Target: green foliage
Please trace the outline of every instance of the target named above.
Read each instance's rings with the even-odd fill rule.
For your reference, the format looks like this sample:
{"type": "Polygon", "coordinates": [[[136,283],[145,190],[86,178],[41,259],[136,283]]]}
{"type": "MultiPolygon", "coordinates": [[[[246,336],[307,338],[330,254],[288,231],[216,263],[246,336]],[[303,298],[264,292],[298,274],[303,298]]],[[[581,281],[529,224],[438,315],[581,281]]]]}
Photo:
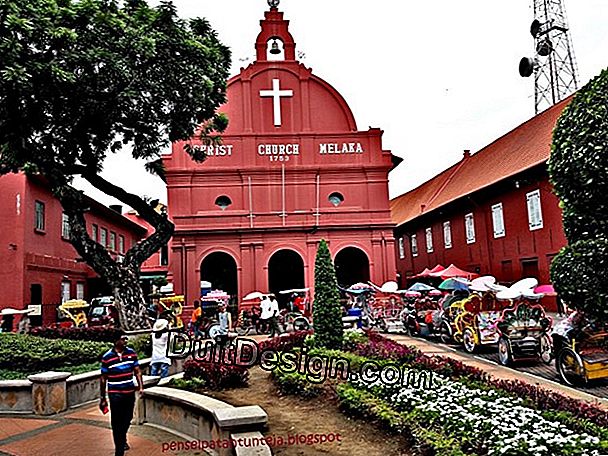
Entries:
{"type": "Polygon", "coordinates": [[[343,338],[343,350],[354,350],[357,346],[357,345],[366,343],[368,340],[367,336],[361,331],[357,330],[348,330],[344,331],[343,338]]]}
{"type": "Polygon", "coordinates": [[[324,390],[323,386],[319,384],[309,382],[306,376],[298,372],[286,373],[279,369],[274,369],[271,375],[281,394],[288,395],[295,395],[307,398],[317,397],[323,394],[324,390]]]}
{"type": "Polygon", "coordinates": [[[142,334],[128,339],[128,346],[132,348],[137,353],[139,358],[151,357],[152,353],[152,334],[142,334]]]}
{"type": "Polygon", "coordinates": [[[99,368],[99,362],[102,355],[111,347],[111,343],[67,340],[58,339],[54,340],[25,335],[9,333],[0,333],[0,369],[17,370],[26,373],[37,373],[52,370],[64,370],[71,371],[75,368],[86,364],[88,368],[94,366],[93,369],[99,368]]]}
{"type": "Polygon", "coordinates": [[[341,348],[343,334],[342,311],[339,300],[339,294],[334,265],[330,255],[329,249],[325,240],[321,240],[316,256],[315,267],[315,293],[313,307],[313,317],[315,336],[315,344],[323,347],[337,349],[341,348]]]}
{"type": "Polygon", "coordinates": [[[551,277],[561,298],[571,306],[583,311],[587,314],[608,322],[608,240],[601,238],[594,240],[582,240],[565,247],[553,261],[551,267],[551,277]]]}
{"type": "MultiPolygon", "coordinates": [[[[163,0],[157,7],[151,7],[144,1],[76,0],[6,0],[0,10],[0,115],[1,172],[17,171],[26,168],[69,180],[64,174],[76,163],[84,164],[92,172],[98,172],[107,153],[119,151],[125,144],[132,144],[134,158],[158,158],[167,141],[188,140],[201,122],[214,118],[216,108],[225,101],[226,79],[229,75],[230,51],[219,40],[207,21],[199,18],[186,21],[177,17],[175,6],[163,0]]],[[[225,117],[210,124],[225,128],[225,117]]],[[[205,158],[192,154],[199,162],[205,158]]]]}
{"type": "Polygon", "coordinates": [[[173,378],[169,381],[168,386],[174,388],[193,392],[197,393],[206,390],[207,383],[202,379],[194,377],[196,378],[186,379],[173,378]]]}
{"type": "Polygon", "coordinates": [[[608,270],[608,201],[605,196],[608,191],[608,107],[608,70],[604,70],[577,93],[573,100],[560,117],[553,135],[552,153],[549,163],[549,172],[556,194],[560,197],[563,210],[564,229],[570,245],[561,251],[554,260],[551,269],[551,277],[558,293],[570,306],[602,320],[608,320],[608,298],[606,274],[608,270]]]}

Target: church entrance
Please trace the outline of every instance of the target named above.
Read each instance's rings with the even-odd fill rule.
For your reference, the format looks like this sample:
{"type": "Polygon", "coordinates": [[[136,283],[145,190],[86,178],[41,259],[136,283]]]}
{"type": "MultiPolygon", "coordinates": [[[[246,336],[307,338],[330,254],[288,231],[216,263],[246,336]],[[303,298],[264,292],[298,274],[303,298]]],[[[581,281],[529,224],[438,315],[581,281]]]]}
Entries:
{"type": "MultiPolygon", "coordinates": [[[[280,300],[282,297],[278,291],[293,289],[300,289],[305,287],[304,261],[299,254],[292,250],[284,249],[274,253],[270,259],[268,265],[268,283],[269,291],[277,295],[280,300]]],[[[287,299],[288,295],[283,297],[287,299]]]]}
{"type": "Polygon", "coordinates": [[[336,256],[334,262],[338,284],[342,287],[346,288],[356,283],[360,282],[367,283],[370,279],[369,261],[365,252],[358,248],[354,247],[348,247],[341,250],[336,256]]]}
{"type": "Polygon", "coordinates": [[[201,264],[201,281],[206,281],[211,283],[211,288],[222,290],[235,298],[238,296],[238,279],[237,266],[236,262],[232,256],[224,252],[214,252],[204,258],[201,264]]]}

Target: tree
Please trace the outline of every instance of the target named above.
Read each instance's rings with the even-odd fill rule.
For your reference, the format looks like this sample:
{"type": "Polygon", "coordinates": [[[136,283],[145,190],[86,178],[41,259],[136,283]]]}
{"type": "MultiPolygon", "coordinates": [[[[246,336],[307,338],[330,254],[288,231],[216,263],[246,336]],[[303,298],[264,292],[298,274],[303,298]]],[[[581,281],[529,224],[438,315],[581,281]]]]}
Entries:
{"type": "Polygon", "coordinates": [[[560,296],[573,307],[592,317],[608,322],[608,198],[608,124],[608,70],[604,70],[577,93],[572,101],[559,118],[553,137],[552,153],[549,163],[549,171],[554,188],[562,203],[564,228],[569,244],[555,258],[551,266],[551,278],[560,296]]]}
{"type": "Polygon", "coordinates": [[[342,346],[343,330],[342,313],[339,300],[339,294],[334,265],[330,255],[329,249],[325,240],[321,240],[317,252],[315,264],[315,288],[313,308],[313,319],[315,334],[315,342],[321,346],[332,349],[340,349],[342,346]]]}
{"type": "MultiPolygon", "coordinates": [[[[81,257],[112,286],[118,303],[121,322],[127,329],[148,326],[139,278],[141,264],[170,240],[175,228],[165,214],[157,212],[143,197],[126,191],[100,176],[105,156],[131,146],[133,158],[148,160],[147,169],[162,174],[161,151],[169,142],[189,139],[197,132],[211,142],[226,128],[227,120],[215,110],[224,102],[231,52],[219,40],[207,21],[199,18],[186,21],[178,18],[174,6],[166,1],[153,9],[143,0],[4,0],[0,5],[0,174],[23,172],[41,175],[58,198],[69,218],[73,246],[81,257]],[[75,175],[79,175],[99,190],[133,208],[156,229],[154,233],[131,248],[120,265],[103,247],[87,235],[84,213],[88,210],[82,194],[70,185],[75,175]]],[[[206,158],[200,150],[187,147],[186,151],[199,163],[206,158]]]]}

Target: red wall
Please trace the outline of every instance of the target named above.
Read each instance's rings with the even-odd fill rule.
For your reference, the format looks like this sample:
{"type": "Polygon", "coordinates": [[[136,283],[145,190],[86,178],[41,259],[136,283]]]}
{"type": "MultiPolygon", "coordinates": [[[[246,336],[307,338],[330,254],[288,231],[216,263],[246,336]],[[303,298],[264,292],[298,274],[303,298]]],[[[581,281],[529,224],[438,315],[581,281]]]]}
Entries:
{"type": "Polygon", "coordinates": [[[541,283],[550,283],[549,270],[551,259],[567,242],[563,230],[558,198],[553,194],[544,165],[537,168],[505,180],[487,189],[461,199],[449,205],[419,217],[398,227],[395,231],[395,238],[405,236],[405,258],[401,260],[397,249],[398,269],[402,278],[421,272],[426,267],[431,268],[439,263],[447,267],[451,262],[464,269],[492,275],[502,282],[513,282],[523,277],[526,273],[523,268],[524,262],[537,260],[539,274],[535,274],[541,283]],[[540,188],[543,220],[543,228],[531,231],[528,224],[526,194],[540,188]],[[491,206],[502,202],[506,236],[494,239],[491,206]],[[464,216],[470,212],[474,213],[476,240],[473,244],[466,244],[464,216]],[[453,248],[444,248],[443,224],[446,220],[451,222],[453,248]],[[425,231],[429,225],[433,229],[434,252],[429,254],[426,250],[425,231]],[[417,234],[419,256],[413,258],[410,240],[411,234],[417,234]],[[507,266],[510,260],[511,272],[507,266]]]}

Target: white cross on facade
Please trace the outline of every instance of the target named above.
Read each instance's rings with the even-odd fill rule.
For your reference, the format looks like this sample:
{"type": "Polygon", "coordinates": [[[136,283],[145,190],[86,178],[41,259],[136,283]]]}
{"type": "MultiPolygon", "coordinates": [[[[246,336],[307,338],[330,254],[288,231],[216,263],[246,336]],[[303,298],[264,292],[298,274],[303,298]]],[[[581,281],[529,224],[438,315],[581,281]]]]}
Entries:
{"type": "Polygon", "coordinates": [[[281,115],[281,97],[293,97],[293,90],[280,90],[280,79],[273,79],[273,86],[272,90],[260,90],[260,97],[273,97],[274,119],[274,126],[281,126],[282,122],[281,115]]]}

